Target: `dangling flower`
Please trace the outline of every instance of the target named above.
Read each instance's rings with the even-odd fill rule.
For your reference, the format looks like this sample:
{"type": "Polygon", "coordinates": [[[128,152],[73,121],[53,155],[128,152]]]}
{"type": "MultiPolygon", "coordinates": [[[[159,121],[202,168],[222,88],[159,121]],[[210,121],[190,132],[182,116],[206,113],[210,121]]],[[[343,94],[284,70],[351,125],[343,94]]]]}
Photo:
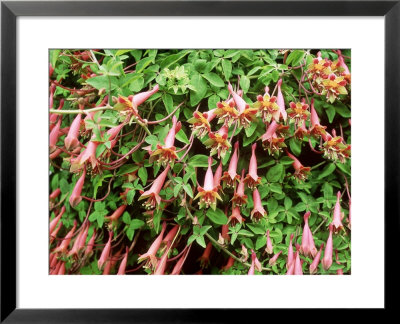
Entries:
{"type": "Polygon", "coordinates": [[[242,244],[241,247],[241,255],[240,259],[242,262],[246,262],[248,258],[248,252],[246,247],[242,244]]]}
{"type": "Polygon", "coordinates": [[[233,98],[228,101],[219,102],[217,103],[217,107],[215,111],[215,113],[219,119],[217,123],[225,123],[229,126],[231,126],[233,122],[237,120],[239,115],[238,111],[235,107],[235,102],[233,98]]]}
{"type": "Polygon", "coordinates": [[[161,257],[160,261],[157,265],[154,275],[164,275],[167,263],[168,255],[172,243],[168,241],[167,246],[167,247],[162,257],[161,257]]]}
{"type": "Polygon", "coordinates": [[[140,200],[148,198],[146,202],[142,205],[144,205],[146,209],[150,209],[155,208],[155,207],[160,205],[161,201],[161,196],[160,198],[159,194],[164,184],[167,175],[170,168],[170,165],[168,164],[164,171],[155,179],[150,189],[146,191],[141,193],[141,195],[138,200],[140,200]]]}
{"type": "Polygon", "coordinates": [[[290,236],[290,240],[288,250],[288,255],[287,260],[286,267],[288,270],[293,263],[294,257],[292,242],[294,237],[294,234],[291,234],[290,236]]]}
{"type": "Polygon", "coordinates": [[[255,142],[252,146],[252,153],[249,165],[249,172],[244,180],[244,184],[245,182],[252,191],[257,185],[261,184],[261,177],[258,177],[257,170],[257,160],[255,152],[257,145],[255,142]]]}
{"type": "Polygon", "coordinates": [[[215,187],[219,190],[218,191],[222,189],[222,188],[220,184],[221,179],[222,175],[222,161],[220,161],[220,163],[215,172],[213,180],[214,186],[215,187]]]}
{"type": "Polygon", "coordinates": [[[145,260],[147,260],[144,267],[147,268],[151,266],[154,270],[157,264],[157,259],[156,255],[159,248],[162,242],[163,236],[166,229],[166,222],[164,221],[162,225],[162,229],[159,235],[158,236],[151,245],[148,251],[144,254],[140,255],[137,261],[139,263],[145,260]]]}
{"type": "Polygon", "coordinates": [[[222,180],[224,185],[228,187],[235,187],[235,183],[240,180],[240,176],[236,173],[238,160],[238,154],[239,142],[237,141],[234,146],[234,151],[229,164],[228,172],[224,172],[224,174],[221,179],[222,180]]]}
{"type": "Polygon", "coordinates": [[[251,266],[249,270],[248,275],[254,275],[254,269],[258,269],[256,270],[260,272],[262,271],[262,267],[261,264],[257,258],[256,254],[255,254],[254,250],[251,250],[252,254],[252,261],[251,266]]]}
{"type": "Polygon", "coordinates": [[[197,135],[200,139],[202,138],[211,131],[210,126],[210,122],[216,117],[215,113],[216,109],[214,109],[207,112],[203,113],[196,111],[193,113],[193,117],[186,121],[191,124],[191,127],[194,135],[197,135]]]}
{"type": "MultiPolygon", "coordinates": [[[[219,233],[219,237],[218,242],[219,244],[224,245],[225,243],[229,243],[230,239],[230,237],[228,233],[229,231],[229,225],[227,224],[221,226],[221,233],[219,233]]],[[[225,213],[226,215],[226,212],[225,213]]]]}
{"type": "Polygon", "coordinates": [[[307,120],[310,113],[308,110],[309,105],[299,102],[293,103],[295,102],[290,102],[289,106],[291,107],[287,110],[287,111],[289,118],[293,119],[295,123],[295,125],[299,126],[301,124],[306,120],[307,120]]]}
{"type": "Polygon", "coordinates": [[[77,222],[78,221],[74,220],[74,224],[72,228],[67,234],[64,238],[61,243],[53,252],[54,253],[58,253],[65,254],[67,251],[69,245],[74,234],[75,230],[77,226],[77,222]]]}
{"type": "Polygon", "coordinates": [[[298,252],[297,250],[295,258],[294,275],[303,275],[302,266],[299,254],[299,250],[298,252]]]}
{"type": "Polygon", "coordinates": [[[322,150],[324,153],[324,157],[325,157],[331,160],[335,161],[339,160],[341,163],[345,163],[346,158],[349,158],[351,154],[351,145],[349,144],[345,144],[343,138],[340,136],[333,137],[329,135],[324,138],[325,141],[322,146],[322,150]]]}
{"type": "Polygon", "coordinates": [[[57,216],[50,222],[49,229],[49,233],[51,234],[53,232],[62,216],[66,210],[66,208],[64,205],[61,210],[57,216]]]}
{"type": "Polygon", "coordinates": [[[75,118],[70,127],[68,134],[65,139],[64,141],[65,145],[66,150],[72,150],[77,147],[78,147],[80,143],[79,142],[78,137],[82,119],[82,115],[78,114],[75,118]]]}
{"type": "Polygon", "coordinates": [[[302,140],[304,137],[309,135],[309,132],[306,127],[305,122],[303,119],[302,125],[296,128],[294,135],[297,139],[302,140]]]}
{"type": "Polygon", "coordinates": [[[278,258],[282,252],[283,251],[280,251],[276,254],[270,259],[268,265],[269,263],[269,267],[270,266],[276,265],[275,264],[278,258]]]}
{"type": "Polygon", "coordinates": [[[317,254],[317,250],[315,246],[313,236],[308,224],[308,219],[311,214],[311,212],[306,212],[304,216],[305,225],[304,225],[301,245],[300,250],[301,253],[306,256],[313,257],[317,254]]]}
{"type": "Polygon", "coordinates": [[[343,229],[343,226],[341,218],[341,208],[340,203],[341,193],[339,190],[337,193],[337,200],[334,208],[332,221],[331,223],[336,232],[340,230],[343,229]]]}
{"type": "Polygon", "coordinates": [[[133,113],[133,115],[137,117],[139,116],[137,107],[140,105],[159,90],[159,88],[158,83],[153,89],[148,91],[139,93],[135,95],[132,95],[128,97],[119,96],[117,100],[117,104],[114,105],[114,109],[119,110],[117,111],[122,111],[125,113],[133,113]]]}
{"type": "Polygon", "coordinates": [[[338,67],[339,67],[343,70],[341,73],[342,77],[343,75],[345,79],[349,84],[351,81],[351,75],[350,71],[345,62],[340,50],[337,50],[338,55],[338,67]]]}
{"type": "Polygon", "coordinates": [[[313,136],[318,137],[322,135],[325,135],[326,133],[325,128],[326,130],[326,126],[321,126],[320,123],[319,118],[316,111],[314,107],[314,98],[312,98],[311,101],[311,125],[310,134],[313,136]]]}
{"type": "Polygon", "coordinates": [[[49,141],[50,153],[52,153],[57,149],[56,145],[59,137],[60,135],[60,129],[62,118],[62,116],[60,116],[57,123],[53,129],[51,131],[49,137],[49,141]]]}
{"type": "Polygon", "coordinates": [[[258,95],[257,97],[257,101],[254,105],[255,108],[258,108],[259,112],[261,115],[264,123],[268,123],[271,122],[271,119],[274,118],[276,122],[279,122],[280,114],[280,110],[278,105],[277,104],[277,98],[274,96],[270,97],[269,92],[269,88],[265,86],[265,92],[264,96],[258,95]]]}
{"type": "Polygon", "coordinates": [[[179,275],[182,270],[182,268],[190,251],[191,247],[191,245],[189,245],[185,252],[184,252],[175,265],[171,273],[171,275],[179,275]]]}
{"type": "Polygon", "coordinates": [[[171,242],[173,241],[177,233],[180,226],[181,225],[176,224],[167,234],[167,235],[163,238],[162,243],[166,243],[165,244],[170,241],[171,242]]]}
{"type": "Polygon", "coordinates": [[[111,248],[111,241],[113,234],[113,232],[109,232],[109,237],[108,241],[105,246],[98,261],[98,266],[99,270],[101,270],[105,262],[109,259],[111,248]]]}
{"type": "Polygon", "coordinates": [[[329,102],[333,103],[337,97],[341,94],[343,95],[348,93],[345,87],[347,83],[347,82],[344,78],[344,76],[337,76],[334,74],[330,74],[328,78],[323,80],[322,81],[323,88],[322,93],[322,94],[326,94],[326,97],[329,102]]]}
{"type": "Polygon", "coordinates": [[[237,206],[236,206],[232,208],[232,213],[228,220],[228,223],[232,226],[236,225],[238,223],[242,224],[241,223],[243,222],[243,218],[240,213],[240,208],[237,206]]]}
{"type": "Polygon", "coordinates": [[[251,212],[251,219],[257,222],[258,221],[263,217],[266,216],[267,213],[262,206],[260,195],[257,189],[254,189],[253,194],[253,199],[254,207],[252,211],[251,212]]]}
{"type": "Polygon", "coordinates": [[[267,244],[265,250],[266,253],[271,254],[273,253],[273,248],[272,243],[270,237],[270,232],[271,231],[267,230],[267,244]]]}
{"type": "Polygon", "coordinates": [[[157,149],[151,154],[149,160],[151,164],[152,162],[158,158],[158,163],[165,165],[169,163],[173,165],[174,161],[178,158],[174,144],[176,134],[180,131],[181,127],[181,122],[177,122],[176,116],[173,116],[172,120],[173,124],[167,135],[165,139],[165,145],[163,146],[157,143],[157,149]]]}
{"type": "Polygon", "coordinates": [[[121,215],[122,215],[125,210],[127,206],[127,205],[124,204],[117,208],[114,213],[110,216],[105,216],[104,219],[105,221],[112,222],[117,221],[121,215]]]}
{"type": "Polygon", "coordinates": [[[234,207],[238,206],[239,207],[247,203],[247,195],[245,195],[244,190],[245,185],[244,180],[244,174],[245,170],[243,168],[241,178],[237,187],[238,188],[235,188],[234,196],[231,201],[232,201],[234,207]]]}
{"type": "Polygon", "coordinates": [[[126,247],[126,251],[123,259],[120,264],[117,274],[118,275],[125,275],[125,273],[127,262],[128,257],[129,249],[130,248],[126,247]]]}
{"type": "Polygon", "coordinates": [[[255,120],[258,109],[256,108],[250,108],[249,104],[246,103],[243,98],[239,96],[236,92],[234,92],[231,84],[229,83],[228,85],[228,89],[234,100],[238,109],[239,114],[238,117],[241,125],[245,128],[249,127],[251,123],[251,122],[255,120]]]}
{"type": "Polygon", "coordinates": [[[218,193],[218,188],[214,184],[214,180],[212,171],[211,167],[213,159],[210,155],[208,162],[208,168],[205,177],[204,183],[204,187],[197,186],[198,193],[194,199],[200,198],[199,205],[200,209],[205,207],[207,208],[211,207],[214,211],[216,208],[216,199],[222,200],[218,193]]]}
{"type": "Polygon", "coordinates": [[[209,139],[207,139],[204,143],[204,144],[207,148],[211,148],[210,154],[211,156],[215,154],[216,153],[218,153],[218,158],[224,158],[227,151],[231,146],[227,138],[228,138],[228,133],[229,129],[227,124],[224,124],[220,129],[219,131],[215,133],[211,132],[209,134],[209,139]]]}
{"type": "Polygon", "coordinates": [[[273,154],[276,152],[282,151],[282,148],[287,146],[284,142],[285,138],[279,138],[276,133],[279,124],[277,124],[274,119],[268,127],[267,125],[266,133],[260,138],[262,141],[263,146],[265,150],[268,150],[269,154],[273,154]]]}
{"type": "Polygon", "coordinates": [[[322,263],[324,270],[328,270],[331,267],[332,263],[333,243],[332,236],[333,228],[333,224],[329,225],[329,236],[326,245],[323,260],[322,258],[322,263]]]}
{"type": "Polygon", "coordinates": [[[212,243],[210,242],[209,241],[202,255],[198,260],[199,262],[200,260],[200,267],[203,269],[208,267],[210,263],[210,256],[212,248],[212,243]]]}
{"type": "Polygon", "coordinates": [[[285,109],[285,105],[284,98],[282,94],[281,87],[282,83],[282,79],[280,79],[277,84],[278,88],[277,103],[278,106],[280,111],[280,115],[284,121],[285,123],[287,119],[287,113],[285,109]]]}
{"type": "Polygon", "coordinates": [[[71,207],[75,207],[81,202],[82,198],[81,194],[83,187],[85,179],[86,173],[86,171],[85,168],[82,174],[76,183],[69,200],[71,207]]]}
{"type": "Polygon", "coordinates": [[[85,149],[79,155],[79,156],[74,159],[71,159],[70,173],[71,172],[76,172],[80,170],[84,165],[87,160],[89,162],[88,167],[91,167],[93,173],[97,173],[99,170],[99,162],[97,159],[96,154],[96,150],[100,142],[96,142],[92,140],[90,140],[87,145],[85,149]]]}
{"type": "Polygon", "coordinates": [[[309,167],[304,167],[296,157],[287,151],[286,150],[287,155],[294,161],[292,164],[295,170],[294,176],[299,182],[304,181],[305,181],[310,173],[311,168],[309,167]]]}
{"type": "Polygon", "coordinates": [[[234,264],[235,260],[234,258],[230,256],[228,259],[227,264],[221,268],[222,271],[226,271],[230,269],[234,264]]]}
{"type": "Polygon", "coordinates": [[[315,274],[317,272],[323,247],[324,247],[324,244],[322,243],[318,252],[315,256],[312,263],[311,264],[309,270],[310,270],[310,274],[315,274]]]}

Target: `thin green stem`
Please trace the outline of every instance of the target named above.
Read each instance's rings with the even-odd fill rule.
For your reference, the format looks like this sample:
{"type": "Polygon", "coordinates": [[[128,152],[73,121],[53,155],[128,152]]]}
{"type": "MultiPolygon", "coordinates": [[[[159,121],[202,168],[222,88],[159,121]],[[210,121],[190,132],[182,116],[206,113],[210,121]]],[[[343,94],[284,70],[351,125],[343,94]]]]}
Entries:
{"type": "Polygon", "coordinates": [[[92,112],[100,111],[105,110],[113,110],[114,108],[108,105],[107,106],[91,108],[91,109],[82,110],[78,109],[76,110],[62,110],[50,109],[49,112],[55,114],[88,114],[92,112]]]}

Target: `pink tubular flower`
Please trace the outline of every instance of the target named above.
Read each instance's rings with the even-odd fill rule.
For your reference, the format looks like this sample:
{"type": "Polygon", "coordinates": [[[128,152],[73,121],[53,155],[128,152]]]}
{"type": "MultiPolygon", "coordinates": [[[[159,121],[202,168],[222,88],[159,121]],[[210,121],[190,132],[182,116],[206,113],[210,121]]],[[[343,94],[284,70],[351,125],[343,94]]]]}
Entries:
{"type": "Polygon", "coordinates": [[[65,145],[66,150],[72,150],[79,146],[79,142],[78,137],[82,119],[82,115],[78,114],[75,118],[70,127],[68,134],[65,139],[64,141],[65,145]]]}
{"type": "Polygon", "coordinates": [[[218,116],[218,123],[227,123],[229,127],[230,126],[231,126],[233,122],[237,120],[239,113],[235,107],[235,103],[234,99],[230,99],[229,101],[218,102],[215,111],[216,116],[218,116]]]}
{"type": "Polygon", "coordinates": [[[91,255],[93,250],[94,244],[96,237],[96,230],[94,229],[93,233],[91,237],[92,238],[90,238],[85,251],[85,256],[89,256],[91,255]]]}
{"type": "Polygon", "coordinates": [[[77,222],[75,219],[73,227],[67,234],[64,238],[61,243],[53,252],[55,253],[59,253],[59,252],[64,254],[67,250],[73,235],[77,226],[77,222]]]}
{"type": "Polygon", "coordinates": [[[240,222],[240,225],[243,221],[243,218],[240,213],[240,208],[237,206],[236,206],[232,208],[232,213],[227,222],[233,226],[240,222]]]}
{"type": "Polygon", "coordinates": [[[160,260],[160,261],[157,265],[154,275],[164,275],[167,263],[168,255],[171,246],[171,242],[168,242],[167,244],[167,248],[164,253],[160,260]]]}
{"type": "Polygon", "coordinates": [[[96,156],[96,150],[98,146],[101,143],[90,140],[87,145],[86,149],[82,151],[79,155],[79,156],[74,159],[71,159],[71,163],[70,172],[76,172],[80,170],[82,168],[86,161],[90,162],[90,164],[88,164],[92,169],[94,173],[98,171],[99,163],[96,156]]]}
{"type": "Polygon", "coordinates": [[[226,271],[230,269],[234,264],[235,260],[234,258],[230,256],[228,259],[227,263],[221,268],[222,271],[226,271]]]}
{"type": "Polygon", "coordinates": [[[193,117],[186,121],[191,124],[191,127],[193,131],[193,134],[198,136],[200,139],[210,132],[210,123],[216,116],[215,112],[216,108],[204,113],[197,111],[193,112],[193,117]]]}
{"type": "Polygon", "coordinates": [[[235,187],[236,182],[239,181],[240,177],[237,173],[238,155],[239,142],[237,141],[234,146],[234,151],[229,164],[228,172],[224,172],[224,173],[221,179],[224,185],[225,183],[227,187],[235,187]]]}
{"type": "Polygon", "coordinates": [[[280,251],[276,254],[270,259],[268,264],[270,265],[268,266],[273,266],[276,262],[278,258],[282,252],[283,251],[280,251]]]}
{"type": "MultiPolygon", "coordinates": [[[[50,115],[49,119],[50,131],[55,127],[57,120],[60,116],[59,114],[53,113],[55,114],[50,114],[50,115]]],[[[63,107],[64,103],[64,99],[61,99],[58,107],[57,110],[61,110],[63,107]]]]}
{"type": "Polygon", "coordinates": [[[310,229],[308,223],[308,219],[311,214],[311,212],[306,212],[304,216],[305,225],[304,225],[301,245],[300,250],[301,253],[306,256],[313,257],[315,256],[317,252],[311,230],[310,229]]]}
{"type": "Polygon", "coordinates": [[[178,275],[181,273],[182,269],[183,266],[190,251],[191,247],[191,245],[189,245],[189,246],[179,259],[175,265],[171,273],[171,275],[178,275]]]}
{"type": "Polygon", "coordinates": [[[261,115],[264,123],[269,123],[273,117],[275,121],[279,122],[280,114],[280,110],[278,105],[277,104],[277,98],[274,96],[270,97],[269,92],[269,88],[265,86],[265,92],[264,96],[258,95],[257,98],[257,102],[253,105],[258,108],[259,112],[261,115]]]}
{"type": "Polygon", "coordinates": [[[271,231],[267,230],[267,244],[265,250],[266,253],[271,254],[273,253],[273,248],[272,243],[270,237],[270,232],[271,231]]]}
{"type": "Polygon", "coordinates": [[[82,198],[81,194],[83,187],[85,179],[86,174],[86,170],[84,170],[82,174],[76,183],[69,200],[71,207],[75,207],[81,202],[82,198]]]}
{"type": "Polygon", "coordinates": [[[163,146],[157,143],[157,149],[151,153],[149,160],[151,164],[154,160],[158,159],[158,163],[165,165],[169,163],[173,164],[176,159],[178,158],[174,144],[176,134],[180,131],[181,127],[181,122],[177,122],[176,116],[173,116],[172,120],[173,124],[167,135],[165,139],[165,145],[163,146]]]}
{"type": "Polygon", "coordinates": [[[59,196],[61,192],[60,188],[58,188],[52,192],[49,196],[50,201],[51,200],[54,200],[59,196]]]}
{"type": "Polygon", "coordinates": [[[335,231],[337,231],[344,228],[341,220],[341,208],[340,203],[341,193],[339,190],[337,193],[337,200],[334,209],[333,214],[333,218],[331,224],[332,224],[335,231]]]}
{"type": "Polygon", "coordinates": [[[83,232],[80,236],[79,242],[77,247],[78,251],[83,250],[85,246],[88,233],[89,229],[89,222],[86,222],[86,224],[84,228],[83,232]]]}
{"type": "Polygon", "coordinates": [[[113,232],[109,232],[109,237],[108,241],[105,246],[98,261],[98,269],[101,270],[105,262],[109,259],[111,248],[111,242],[113,234],[113,232]]]}
{"type": "Polygon", "coordinates": [[[284,98],[282,94],[281,87],[282,83],[282,79],[280,79],[277,84],[278,88],[277,103],[278,106],[280,110],[280,115],[286,123],[287,117],[287,113],[285,109],[285,105],[284,98]]]}
{"type": "Polygon", "coordinates": [[[298,159],[293,155],[287,151],[287,155],[294,161],[293,164],[292,164],[295,170],[294,176],[298,181],[302,181],[306,180],[310,172],[311,168],[309,167],[304,167],[298,159]]]}
{"type": "Polygon", "coordinates": [[[214,183],[214,187],[217,187],[218,190],[221,190],[222,188],[220,184],[221,179],[222,175],[222,161],[220,161],[220,163],[216,170],[216,171],[214,175],[213,181],[214,183]]]}
{"type": "Polygon", "coordinates": [[[222,200],[218,193],[218,188],[214,184],[214,180],[213,173],[211,167],[213,160],[211,155],[208,160],[208,168],[205,177],[204,183],[204,187],[198,186],[198,193],[194,199],[200,198],[199,205],[200,209],[205,207],[208,208],[211,207],[214,211],[216,208],[216,199],[222,200]]]}
{"type": "Polygon", "coordinates": [[[229,129],[227,124],[224,124],[220,129],[219,131],[215,133],[211,132],[209,134],[209,139],[207,139],[204,143],[204,144],[207,148],[211,148],[210,154],[211,156],[217,153],[219,159],[220,157],[224,158],[228,149],[232,146],[231,145],[228,140],[228,133],[229,129]]]}
{"type": "Polygon", "coordinates": [[[322,263],[324,270],[328,270],[331,267],[332,263],[333,243],[332,236],[333,228],[333,224],[329,225],[329,231],[330,231],[328,239],[326,245],[323,260],[322,258],[322,263]]]}
{"type": "Polygon", "coordinates": [[[210,256],[212,249],[212,243],[210,242],[209,241],[203,253],[199,259],[197,260],[200,261],[200,266],[202,269],[208,267],[210,262],[210,256]]]}
{"type": "Polygon", "coordinates": [[[311,101],[311,125],[310,134],[316,137],[321,136],[326,134],[326,126],[321,126],[320,123],[319,118],[316,111],[314,107],[314,98],[312,98],[311,101]]]}
{"type": "Polygon", "coordinates": [[[288,250],[288,255],[286,267],[288,270],[293,263],[294,257],[292,242],[294,237],[294,234],[291,234],[290,236],[290,240],[288,250]]]}
{"type": "Polygon", "coordinates": [[[241,96],[233,90],[232,86],[229,82],[228,87],[228,89],[234,100],[237,108],[238,108],[238,117],[241,125],[245,128],[249,127],[252,121],[254,121],[257,113],[258,112],[258,108],[250,108],[249,104],[247,104],[241,96]]]}
{"type": "Polygon", "coordinates": [[[219,233],[219,237],[218,242],[219,243],[222,245],[226,244],[224,243],[229,243],[230,239],[230,237],[228,233],[229,231],[229,225],[227,224],[221,226],[221,233],[219,233]]]}
{"type": "Polygon", "coordinates": [[[248,187],[252,190],[258,185],[261,183],[261,177],[258,177],[257,170],[257,160],[255,152],[257,145],[255,142],[252,146],[252,153],[249,165],[249,172],[244,180],[245,183],[247,183],[248,187]]]}
{"type": "Polygon", "coordinates": [[[59,214],[50,222],[49,231],[50,235],[53,232],[56,227],[57,224],[61,218],[64,213],[66,209],[65,206],[63,206],[59,214]]]}
{"type": "Polygon", "coordinates": [[[262,217],[266,216],[267,213],[263,207],[261,201],[260,195],[257,189],[254,189],[253,194],[253,199],[254,207],[252,211],[251,212],[251,218],[253,221],[253,217],[256,222],[260,220],[262,217]]]}
{"type": "Polygon", "coordinates": [[[276,133],[277,130],[279,126],[274,119],[268,127],[267,125],[266,132],[261,137],[262,142],[264,149],[264,150],[268,150],[269,154],[272,154],[276,152],[281,151],[283,147],[286,147],[286,144],[284,142],[285,139],[282,137],[278,137],[276,133]]]}
{"type": "Polygon", "coordinates": [[[314,258],[312,263],[311,264],[309,270],[310,268],[310,274],[315,274],[317,272],[323,247],[324,247],[324,244],[322,243],[318,252],[314,258]]]}
{"type": "Polygon", "coordinates": [[[255,252],[252,250],[251,249],[252,255],[252,261],[251,266],[249,270],[248,275],[254,275],[254,269],[258,269],[256,270],[260,272],[262,271],[262,267],[261,264],[257,258],[255,252]]]}
{"type": "Polygon", "coordinates": [[[167,234],[162,241],[163,243],[172,242],[176,235],[180,226],[177,223],[167,234]]]}
{"type": "Polygon", "coordinates": [[[126,250],[123,260],[122,260],[120,265],[119,268],[117,275],[125,275],[125,273],[127,262],[128,257],[129,249],[130,248],[126,247],[126,250]]]}
{"type": "Polygon", "coordinates": [[[108,216],[104,217],[105,221],[112,222],[118,220],[121,215],[122,215],[125,210],[127,206],[128,205],[121,205],[121,206],[117,208],[111,216],[108,216]]]}
{"type": "Polygon", "coordinates": [[[245,186],[244,179],[244,175],[245,171],[243,168],[240,180],[238,185],[234,192],[234,196],[231,200],[233,204],[234,207],[239,206],[239,207],[247,203],[247,195],[245,195],[244,190],[245,186]]]}
{"type": "Polygon", "coordinates": [[[309,135],[309,131],[307,130],[304,119],[303,122],[295,131],[294,136],[298,139],[302,140],[304,137],[309,135]]]}
{"type": "Polygon", "coordinates": [[[157,259],[156,254],[162,242],[163,236],[166,229],[166,222],[164,221],[162,226],[162,230],[158,236],[154,241],[147,252],[139,257],[137,261],[139,263],[145,260],[147,260],[145,266],[146,267],[150,267],[155,268],[157,264],[157,259]]]}
{"type": "Polygon", "coordinates": [[[53,129],[51,131],[49,137],[50,137],[49,141],[50,153],[52,153],[56,150],[56,146],[60,133],[60,129],[62,118],[62,116],[60,116],[57,123],[53,129]]]}
{"type": "Polygon", "coordinates": [[[50,234],[50,245],[52,244],[63,224],[61,220],[58,224],[58,225],[50,234]]]}
{"type": "Polygon", "coordinates": [[[303,275],[302,266],[299,254],[299,250],[298,252],[297,250],[295,258],[294,275],[303,275]]]}
{"type": "Polygon", "coordinates": [[[159,205],[161,202],[161,198],[159,194],[164,184],[167,175],[170,168],[170,165],[168,164],[164,171],[155,179],[150,189],[142,193],[138,200],[142,200],[148,198],[146,202],[142,205],[147,209],[152,209],[159,205]]]}
{"type": "MultiPolygon", "coordinates": [[[[338,258],[338,251],[339,250],[335,249],[335,256],[336,264],[341,265],[341,263],[338,258]]],[[[339,275],[343,275],[343,268],[339,268],[341,269],[337,269],[336,274],[339,275]]]]}
{"type": "Polygon", "coordinates": [[[138,116],[138,106],[140,105],[159,90],[159,85],[157,84],[153,89],[148,91],[139,93],[133,96],[133,95],[129,96],[128,98],[121,96],[119,96],[117,104],[113,108],[120,111],[123,111],[132,112],[134,116],[138,116]]]}

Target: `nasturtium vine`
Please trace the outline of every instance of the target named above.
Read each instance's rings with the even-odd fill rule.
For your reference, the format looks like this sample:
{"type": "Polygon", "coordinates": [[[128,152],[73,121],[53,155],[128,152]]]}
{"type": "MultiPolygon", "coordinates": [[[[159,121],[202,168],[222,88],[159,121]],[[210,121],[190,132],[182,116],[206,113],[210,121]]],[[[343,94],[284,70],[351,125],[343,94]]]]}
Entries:
{"type": "Polygon", "coordinates": [[[346,49],[224,50],[57,49],[49,51],[49,119],[50,195],[49,202],[50,274],[318,274],[351,274],[351,170],[351,72],[351,51],[346,49]]]}

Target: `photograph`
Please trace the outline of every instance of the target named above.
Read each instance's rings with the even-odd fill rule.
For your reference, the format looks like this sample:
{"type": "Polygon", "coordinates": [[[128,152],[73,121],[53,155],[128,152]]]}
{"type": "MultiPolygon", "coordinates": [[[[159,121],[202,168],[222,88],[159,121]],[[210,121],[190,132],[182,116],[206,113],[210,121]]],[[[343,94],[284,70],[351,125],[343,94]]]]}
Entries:
{"type": "Polygon", "coordinates": [[[49,221],[48,270],[50,275],[351,275],[351,48],[195,49],[123,49],[53,48],[48,50],[49,146],[49,221]]]}

